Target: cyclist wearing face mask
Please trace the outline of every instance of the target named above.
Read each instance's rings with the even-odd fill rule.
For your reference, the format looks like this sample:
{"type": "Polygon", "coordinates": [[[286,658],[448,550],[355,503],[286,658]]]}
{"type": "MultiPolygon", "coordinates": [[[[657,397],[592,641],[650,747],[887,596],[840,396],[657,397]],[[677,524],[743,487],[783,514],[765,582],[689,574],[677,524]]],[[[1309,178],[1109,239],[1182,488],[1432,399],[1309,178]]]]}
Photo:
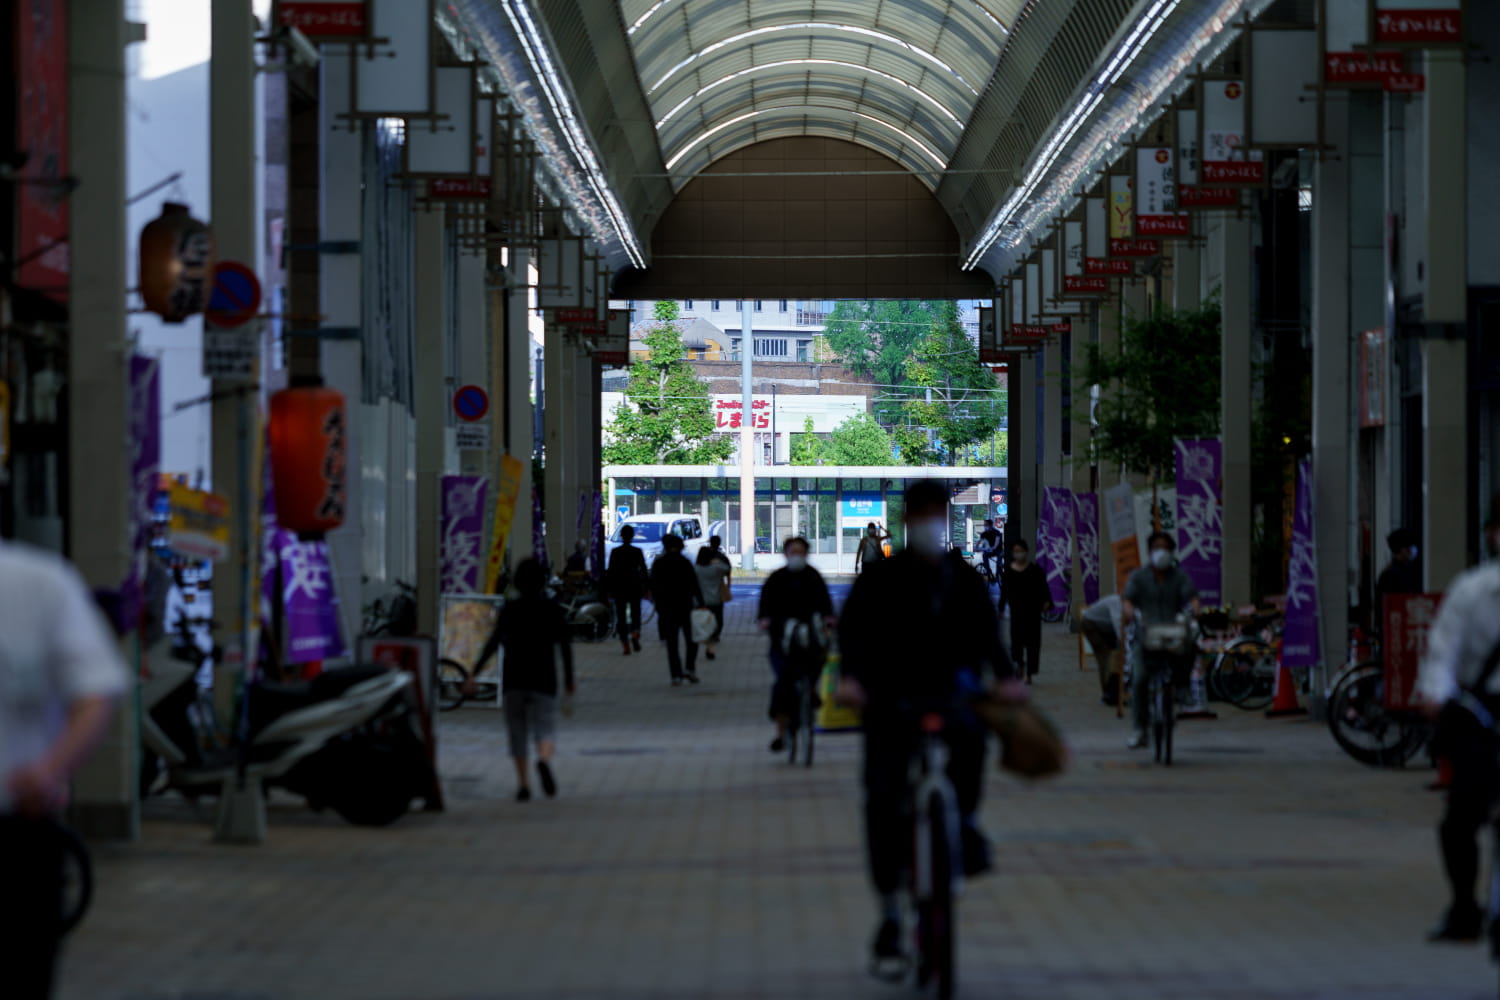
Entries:
{"type": "MultiPolygon", "coordinates": [[[[1171,624],[1186,607],[1196,616],[1201,606],[1195,586],[1186,573],[1177,566],[1175,555],[1176,541],[1169,533],[1157,531],[1148,538],[1149,564],[1136,570],[1129,578],[1121,603],[1122,629],[1137,621],[1141,634],[1148,625],[1171,624]]],[[[1149,684],[1141,642],[1133,643],[1131,655],[1133,722],[1135,731],[1128,744],[1132,748],[1146,747],[1149,716],[1149,684]]]]}
{"type": "Polygon", "coordinates": [[[768,715],[776,724],[776,735],[770,746],[772,753],[785,750],[785,738],[789,720],[788,706],[795,693],[796,672],[789,667],[797,651],[785,648],[788,623],[811,622],[819,614],[830,626],[833,621],[832,601],[825,581],[817,569],[808,564],[809,544],[805,538],[793,537],[786,540],[783,547],[786,565],[772,573],[762,588],[758,612],[759,626],[771,634],[770,661],[774,678],[768,715]]]}
{"type": "MultiPolygon", "coordinates": [[[[1451,904],[1440,924],[1429,934],[1429,940],[1462,942],[1477,939],[1485,921],[1474,891],[1480,869],[1476,833],[1492,819],[1495,800],[1500,793],[1500,769],[1496,766],[1500,722],[1500,595],[1500,497],[1493,498],[1483,538],[1485,562],[1451,581],[1428,637],[1428,647],[1420,669],[1418,692],[1429,715],[1437,718],[1435,749],[1451,762],[1453,774],[1439,836],[1445,872],[1452,892],[1451,904]]],[[[1500,925],[1491,924],[1490,935],[1500,935],[1500,925]]]]}
{"type": "MultiPolygon", "coordinates": [[[[874,954],[883,960],[901,954],[899,890],[903,863],[911,848],[909,821],[902,821],[909,763],[920,738],[915,722],[908,717],[910,705],[952,705],[990,681],[1013,677],[1010,661],[999,639],[998,619],[982,576],[962,558],[945,548],[948,492],[934,482],[920,479],[909,488],[905,501],[905,548],[886,561],[872,567],[855,582],[840,619],[841,672],[839,701],[863,708],[865,816],[870,874],[880,902],[880,921],[874,943],[874,954]]],[[[989,868],[988,844],[974,821],[981,797],[985,740],[982,728],[966,709],[958,710],[944,734],[950,749],[948,776],[954,786],[962,819],[963,863],[970,875],[989,868]]]]}
{"type": "Polygon", "coordinates": [[[1031,560],[1028,544],[1019,538],[1011,546],[1011,559],[1004,569],[998,609],[1002,622],[1008,606],[1010,610],[1011,628],[1011,654],[1017,673],[1029,683],[1039,671],[1039,657],[1042,633],[1042,614],[1053,604],[1045,572],[1031,560]]]}

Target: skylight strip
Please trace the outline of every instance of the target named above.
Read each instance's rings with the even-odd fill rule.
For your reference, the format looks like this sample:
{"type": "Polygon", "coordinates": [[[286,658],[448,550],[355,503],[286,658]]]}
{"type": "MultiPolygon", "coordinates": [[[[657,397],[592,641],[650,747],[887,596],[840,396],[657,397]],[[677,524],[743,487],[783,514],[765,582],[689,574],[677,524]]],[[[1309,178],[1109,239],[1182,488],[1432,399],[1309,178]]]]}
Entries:
{"type": "Polygon", "coordinates": [[[874,38],[906,50],[938,67],[955,78],[972,94],[977,97],[979,93],[954,68],[933,54],[891,35],[864,27],[823,22],[802,22],[791,24],[769,26],[750,30],[710,44],[677,64],[648,89],[648,96],[654,93],[681,70],[706,55],[750,38],[777,32],[809,30],[814,31],[824,30],[851,33],[874,38]]]}
{"type": "Polygon", "coordinates": [[[760,71],[787,66],[813,65],[836,66],[855,70],[861,73],[874,75],[893,83],[927,101],[954,124],[961,127],[960,119],[938,100],[919,88],[895,76],[867,66],[835,60],[823,59],[793,59],[773,62],[751,67],[720,78],[705,85],[667,112],[655,125],[658,131],[673,117],[685,107],[709,91],[729,82],[760,71]]]}
{"type": "MultiPolygon", "coordinates": [[[[627,28],[627,35],[633,35],[649,19],[672,0],[658,0],[627,28]]],[[[981,11],[984,16],[1002,30],[1008,34],[1009,30],[1000,20],[997,16],[993,14],[981,0],[972,0],[973,4],[981,11]]]]}
{"type": "Polygon", "coordinates": [[[942,157],[919,139],[902,129],[878,118],[856,111],[812,105],[794,105],[749,112],[726,121],[697,135],[666,162],[666,168],[670,171],[691,151],[716,134],[734,125],[762,115],[784,113],[805,113],[808,109],[854,116],[882,126],[896,133],[927,155],[942,169],[948,165],[942,157]]]}

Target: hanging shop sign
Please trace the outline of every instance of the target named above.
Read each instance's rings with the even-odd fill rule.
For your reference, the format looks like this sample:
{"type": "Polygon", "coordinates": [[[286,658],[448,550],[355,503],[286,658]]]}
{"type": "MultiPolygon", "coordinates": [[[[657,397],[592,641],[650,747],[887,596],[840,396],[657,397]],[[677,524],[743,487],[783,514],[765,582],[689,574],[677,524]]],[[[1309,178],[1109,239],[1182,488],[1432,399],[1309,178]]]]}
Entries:
{"type": "Polygon", "coordinates": [[[538,260],[539,284],[537,290],[537,305],[542,309],[583,308],[583,240],[576,238],[561,238],[553,237],[542,240],[538,260]]]}
{"type": "Polygon", "coordinates": [[[603,367],[623,367],[629,364],[629,312],[625,310],[608,310],[606,320],[606,332],[596,342],[595,357],[603,367]]]}
{"type": "Polygon", "coordinates": [[[1404,57],[1399,49],[1373,50],[1368,46],[1370,25],[1370,0],[1323,0],[1319,28],[1322,38],[1322,85],[1329,89],[1380,88],[1387,76],[1404,72],[1404,57]]]}
{"type": "Polygon", "coordinates": [[[369,22],[366,0],[276,0],[273,23],[300,30],[311,41],[349,42],[365,38],[368,34],[369,22]]]}
{"type": "Polygon", "coordinates": [[[11,7],[15,67],[15,149],[26,151],[26,161],[19,171],[22,182],[6,189],[6,198],[14,191],[15,284],[44,294],[58,302],[67,302],[70,273],[68,177],[69,166],[69,27],[66,0],[28,0],[11,7]]]}
{"type": "Polygon", "coordinates": [[[209,227],[191,216],[187,205],[166,201],[159,217],[142,228],[139,241],[139,286],[145,308],[169,323],[181,323],[191,316],[203,311],[215,265],[213,239],[209,227]]]}
{"type": "Polygon", "coordinates": [[[1025,323],[1034,325],[1040,324],[1043,309],[1042,304],[1041,266],[1038,257],[1034,256],[1024,264],[1023,270],[1025,295],[1024,314],[1025,323]]]}
{"type": "Polygon", "coordinates": [[[1108,179],[1108,237],[1110,241],[1133,239],[1135,235],[1134,224],[1134,206],[1131,177],[1126,174],[1111,174],[1108,179]]]}
{"type": "Polygon", "coordinates": [[[367,15],[380,39],[378,44],[357,47],[349,59],[352,106],[349,113],[354,117],[395,118],[423,118],[433,114],[434,86],[434,69],[432,61],[434,13],[432,0],[366,0],[367,15]]]}
{"type": "Polygon", "coordinates": [[[1323,68],[1320,32],[1314,28],[1260,27],[1247,31],[1248,81],[1245,112],[1245,148],[1302,148],[1319,146],[1322,140],[1322,94],[1318,87],[1323,68]]]}
{"type": "Polygon", "coordinates": [[[1006,297],[1008,312],[1006,317],[1002,317],[1001,324],[1002,340],[1009,339],[1009,333],[1014,327],[1025,323],[1024,300],[1024,279],[1021,274],[1013,274],[1007,282],[1008,289],[1006,297]]]}
{"type": "Polygon", "coordinates": [[[1386,401],[1388,368],[1385,329],[1380,327],[1363,331],[1359,334],[1359,421],[1362,428],[1383,427],[1386,422],[1386,401]]]}
{"type": "Polygon", "coordinates": [[[1132,275],[1134,266],[1129,260],[1111,260],[1108,255],[1109,241],[1110,207],[1107,198],[1102,194],[1089,196],[1084,202],[1084,241],[1085,251],[1082,270],[1083,275],[1093,277],[1125,277],[1132,275]]]}
{"type": "Polygon", "coordinates": [[[168,512],[168,546],[172,551],[181,555],[213,562],[227,559],[230,549],[229,503],[225,498],[216,494],[194,489],[173,480],[166,484],[168,512]]]}
{"type": "Polygon", "coordinates": [[[276,486],[276,519],[282,528],[305,538],[317,538],[343,524],[347,499],[347,421],[343,394],[320,384],[296,385],[271,395],[267,429],[273,480],[276,486]]]}
{"type": "Polygon", "coordinates": [[[1224,187],[1260,186],[1266,182],[1264,156],[1261,151],[1248,149],[1246,133],[1246,89],[1244,81],[1238,78],[1204,78],[1199,81],[1199,148],[1201,152],[1201,182],[1206,185],[1224,187]]]}
{"type": "Polygon", "coordinates": [[[1466,43],[1466,3],[1453,0],[1375,0],[1369,10],[1369,37],[1375,45],[1428,48],[1443,47],[1463,47],[1466,43]]]}
{"type": "Polygon", "coordinates": [[[1004,355],[1000,348],[997,323],[997,309],[992,306],[982,306],[979,310],[979,361],[984,364],[997,364],[1003,361],[1004,355]]]}
{"type": "Polygon", "coordinates": [[[1416,73],[1394,73],[1382,78],[1382,89],[1389,93],[1424,93],[1426,78],[1424,74],[1416,73]]]}
{"type": "Polygon", "coordinates": [[[1232,208],[1239,206],[1239,194],[1234,188],[1210,186],[1201,186],[1201,164],[1199,114],[1197,108],[1182,108],[1175,111],[1176,127],[1176,157],[1178,180],[1178,209],[1183,212],[1212,209],[1232,208]]]}
{"type": "MultiPolygon", "coordinates": [[[[1110,239],[1107,252],[1111,258],[1121,258],[1126,266],[1125,270],[1110,273],[1123,273],[1128,275],[1134,273],[1130,263],[1130,259],[1150,258],[1158,256],[1162,253],[1161,241],[1157,238],[1139,239],[1110,239]]],[[[1117,268],[1118,263],[1111,261],[1117,268]]]]}
{"type": "Polygon", "coordinates": [[[1041,254],[1042,306],[1044,312],[1050,314],[1071,314],[1079,312],[1085,307],[1076,300],[1062,297],[1061,270],[1061,259],[1063,255],[1054,247],[1059,237],[1055,236],[1049,239],[1041,254]]]}
{"type": "Polygon", "coordinates": [[[1081,217],[1064,221],[1061,233],[1063,251],[1060,256],[1061,276],[1061,296],[1067,298],[1095,299],[1107,296],[1109,289],[1109,283],[1106,277],[1085,274],[1086,250],[1085,222],[1081,217]]]}
{"type": "Polygon", "coordinates": [[[1137,147],[1134,154],[1135,170],[1134,197],[1135,231],[1139,236],[1169,239],[1185,238],[1190,235],[1189,216],[1177,210],[1177,179],[1175,150],[1169,145],[1137,147]]]}
{"type": "Polygon", "coordinates": [[[472,179],[476,174],[475,149],[476,87],[474,66],[438,67],[433,72],[432,116],[408,123],[403,147],[404,173],[414,177],[441,177],[458,176],[472,179]]]}

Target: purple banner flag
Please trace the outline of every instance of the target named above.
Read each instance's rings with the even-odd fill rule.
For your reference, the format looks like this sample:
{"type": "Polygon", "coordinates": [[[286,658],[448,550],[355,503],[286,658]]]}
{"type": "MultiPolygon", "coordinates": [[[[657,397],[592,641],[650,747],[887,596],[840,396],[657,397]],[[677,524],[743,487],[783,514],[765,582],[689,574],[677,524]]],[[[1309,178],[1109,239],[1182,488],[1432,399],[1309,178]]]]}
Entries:
{"type": "Polygon", "coordinates": [[[1065,607],[1070,597],[1070,576],[1072,553],[1074,504],[1072,490],[1060,487],[1045,487],[1043,491],[1043,504],[1038,526],[1036,553],[1037,564],[1046,574],[1050,593],[1054,606],[1065,607]]]}
{"type": "Polygon", "coordinates": [[[1282,650],[1282,664],[1288,667],[1311,667],[1319,662],[1318,615],[1316,584],[1316,567],[1313,537],[1312,481],[1310,461],[1303,459],[1298,468],[1291,554],[1288,566],[1285,620],[1282,650]]]}
{"type": "Polygon", "coordinates": [[[266,620],[276,622],[279,583],[282,663],[297,664],[341,657],[346,651],[339,620],[339,604],[326,541],[304,542],[294,533],[283,529],[277,524],[274,485],[270,473],[270,452],[267,446],[266,453],[262,533],[262,597],[266,620]]]}
{"type": "Polygon", "coordinates": [[[442,477],[441,508],[442,532],[440,566],[440,594],[472,594],[481,592],[481,568],[485,563],[484,542],[484,526],[488,478],[481,476],[450,475],[442,477]]]}
{"type": "Polygon", "coordinates": [[[1192,581],[1205,606],[1216,606],[1222,602],[1222,561],[1223,535],[1221,487],[1222,481],[1222,443],[1215,439],[1176,440],[1176,529],[1178,563],[1192,581]]]}
{"type": "Polygon", "coordinates": [[[131,489],[130,521],[132,544],[130,569],[122,589],[120,615],[128,627],[133,628],[141,615],[154,518],[155,504],[159,483],[161,456],[160,367],[158,359],[132,354],[129,365],[129,397],[130,417],[129,434],[131,489]]]}
{"type": "Polygon", "coordinates": [[[605,552],[606,542],[603,521],[603,506],[604,502],[602,492],[596,490],[593,495],[593,518],[591,534],[591,558],[593,575],[597,578],[602,579],[605,565],[605,552]]]}
{"type": "Polygon", "coordinates": [[[1083,598],[1085,603],[1091,605],[1100,599],[1100,549],[1099,526],[1099,496],[1095,493],[1076,493],[1075,498],[1075,529],[1082,580],[1083,598]]]}

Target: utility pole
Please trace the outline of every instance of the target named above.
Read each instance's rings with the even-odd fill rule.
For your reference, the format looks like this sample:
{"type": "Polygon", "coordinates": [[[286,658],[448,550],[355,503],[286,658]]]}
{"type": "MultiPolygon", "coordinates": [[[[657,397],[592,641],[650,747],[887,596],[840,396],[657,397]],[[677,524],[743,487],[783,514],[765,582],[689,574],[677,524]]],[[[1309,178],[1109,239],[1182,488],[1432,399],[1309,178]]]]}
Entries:
{"type": "Polygon", "coordinates": [[[741,543],[741,564],[743,569],[753,570],[755,555],[755,504],[752,357],[753,348],[752,307],[751,299],[741,301],[741,315],[742,319],[741,344],[742,411],[741,420],[740,465],[741,543]]]}
{"type": "Polygon", "coordinates": [[[771,429],[771,466],[778,464],[777,452],[778,448],[777,425],[777,385],[773,383],[772,388],[771,429]]]}

